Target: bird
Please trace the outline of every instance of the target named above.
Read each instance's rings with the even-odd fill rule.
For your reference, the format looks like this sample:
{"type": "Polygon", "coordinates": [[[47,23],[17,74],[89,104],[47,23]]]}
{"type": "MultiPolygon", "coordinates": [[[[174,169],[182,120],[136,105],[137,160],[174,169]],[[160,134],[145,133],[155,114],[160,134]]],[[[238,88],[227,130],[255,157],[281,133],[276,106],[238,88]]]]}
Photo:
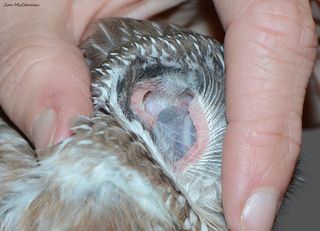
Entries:
{"type": "Polygon", "coordinates": [[[71,128],[73,135],[57,144],[39,151],[35,150],[25,137],[15,129],[4,118],[0,119],[0,230],[108,230],[112,231],[129,230],[184,230],[219,231],[228,230],[221,203],[221,160],[223,138],[227,124],[225,112],[225,69],[222,45],[213,38],[173,25],[129,18],[109,18],[100,20],[89,27],[88,34],[80,46],[91,74],[91,88],[94,111],[90,117],[83,116],[75,120],[71,128]]]}

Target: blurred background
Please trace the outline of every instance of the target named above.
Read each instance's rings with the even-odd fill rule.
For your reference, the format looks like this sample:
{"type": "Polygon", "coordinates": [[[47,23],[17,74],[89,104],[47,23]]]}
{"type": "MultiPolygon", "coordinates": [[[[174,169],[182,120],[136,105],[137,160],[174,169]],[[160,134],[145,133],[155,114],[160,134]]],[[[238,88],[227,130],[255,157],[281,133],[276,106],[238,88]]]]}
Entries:
{"type": "Polygon", "coordinates": [[[280,214],[275,230],[280,231],[316,231],[320,230],[320,154],[320,129],[305,129],[303,133],[303,143],[300,160],[299,169],[299,176],[305,181],[292,188],[280,214]]]}

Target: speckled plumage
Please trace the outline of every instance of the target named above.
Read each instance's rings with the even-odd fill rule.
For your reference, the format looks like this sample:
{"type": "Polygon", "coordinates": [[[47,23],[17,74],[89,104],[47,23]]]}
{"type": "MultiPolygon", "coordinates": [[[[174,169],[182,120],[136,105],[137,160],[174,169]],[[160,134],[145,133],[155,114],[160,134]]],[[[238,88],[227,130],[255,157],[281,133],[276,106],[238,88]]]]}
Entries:
{"type": "Polygon", "coordinates": [[[225,95],[223,53],[222,47],[215,41],[208,37],[173,26],[129,19],[105,19],[90,29],[96,33],[85,41],[82,47],[93,77],[92,84],[93,101],[95,112],[91,118],[79,118],[73,126],[74,135],[61,143],[44,151],[39,160],[28,143],[5,123],[1,120],[0,147],[0,230],[227,230],[221,206],[221,189],[220,182],[222,141],[226,124],[225,115],[225,95]],[[157,87],[156,92],[170,105],[175,105],[176,98],[186,92],[196,99],[201,111],[206,119],[205,123],[209,129],[205,151],[191,162],[176,161],[172,152],[172,139],[166,136],[166,130],[150,130],[144,120],[136,114],[130,100],[133,92],[147,82],[157,87]]]}

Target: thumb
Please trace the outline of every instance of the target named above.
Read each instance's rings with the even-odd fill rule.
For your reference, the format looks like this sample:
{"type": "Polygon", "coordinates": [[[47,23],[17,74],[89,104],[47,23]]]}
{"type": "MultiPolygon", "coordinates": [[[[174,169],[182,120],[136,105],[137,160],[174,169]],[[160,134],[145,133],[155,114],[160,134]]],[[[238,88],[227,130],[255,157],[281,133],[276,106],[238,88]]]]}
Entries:
{"type": "Polygon", "coordinates": [[[9,117],[28,137],[38,148],[53,144],[71,135],[69,129],[70,120],[81,114],[89,115],[91,109],[89,75],[80,51],[76,45],[76,41],[68,30],[63,11],[63,4],[56,4],[54,9],[44,9],[25,8],[23,12],[16,8],[2,10],[0,28],[3,29],[0,39],[0,102],[1,106],[9,117]],[[55,13],[61,11],[61,16],[55,13]]]}
{"type": "Polygon", "coordinates": [[[310,6],[308,0],[297,0],[293,1],[277,0],[264,1],[260,0],[234,1],[222,1],[216,0],[216,4],[226,29],[225,50],[227,85],[226,108],[228,124],[224,142],[222,174],[222,186],[224,211],[231,230],[270,230],[279,205],[292,175],[299,152],[301,140],[301,116],[305,90],[312,68],[315,57],[317,43],[314,24],[311,15],[310,6]]]}

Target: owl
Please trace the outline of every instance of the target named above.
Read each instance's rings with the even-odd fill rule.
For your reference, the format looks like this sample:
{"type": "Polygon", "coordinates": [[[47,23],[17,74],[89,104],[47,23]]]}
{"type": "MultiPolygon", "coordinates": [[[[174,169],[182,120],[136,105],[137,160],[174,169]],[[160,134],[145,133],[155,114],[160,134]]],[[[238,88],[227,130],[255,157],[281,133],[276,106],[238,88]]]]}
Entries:
{"type": "Polygon", "coordinates": [[[153,230],[157,231],[176,230],[227,230],[221,204],[221,158],[223,137],[226,126],[225,105],[225,71],[222,46],[212,38],[172,25],[160,24],[148,21],[125,18],[110,18],[98,21],[89,28],[90,36],[80,45],[92,76],[92,98],[94,109],[92,116],[78,118],[71,127],[73,135],[55,146],[42,150],[39,156],[24,137],[16,131],[4,120],[0,120],[0,230],[107,230],[112,231],[133,230],[153,230]]]}

